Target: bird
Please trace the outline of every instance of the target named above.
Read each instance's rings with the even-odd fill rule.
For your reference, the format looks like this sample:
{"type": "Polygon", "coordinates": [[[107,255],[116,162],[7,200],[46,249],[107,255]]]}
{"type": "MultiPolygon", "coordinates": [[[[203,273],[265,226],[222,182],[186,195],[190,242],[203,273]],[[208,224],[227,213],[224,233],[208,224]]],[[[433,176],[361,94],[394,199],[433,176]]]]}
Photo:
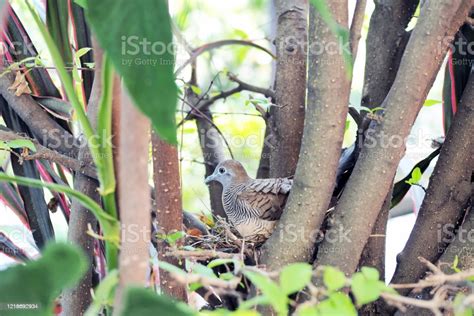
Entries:
{"type": "Polygon", "coordinates": [[[276,224],[280,218],[293,183],[293,179],[285,178],[253,179],[247,173],[241,163],[235,160],[225,160],[217,165],[213,173],[204,180],[206,184],[216,181],[222,185],[222,201],[224,210],[230,223],[245,240],[251,242],[260,243],[268,238],[271,234],[276,224]]]}

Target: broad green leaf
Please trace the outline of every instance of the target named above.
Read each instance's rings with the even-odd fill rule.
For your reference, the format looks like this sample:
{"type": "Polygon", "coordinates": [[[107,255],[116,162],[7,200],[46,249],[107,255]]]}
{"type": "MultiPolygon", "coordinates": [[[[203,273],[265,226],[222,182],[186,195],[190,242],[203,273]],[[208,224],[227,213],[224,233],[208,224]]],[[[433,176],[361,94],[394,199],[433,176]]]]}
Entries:
{"type": "Polygon", "coordinates": [[[393,289],[387,287],[383,282],[379,280],[379,272],[373,268],[363,267],[360,272],[355,273],[352,277],[351,282],[351,289],[357,301],[358,305],[363,305],[374,301],[378,299],[381,292],[389,292],[393,293],[393,289]]]}
{"type": "Polygon", "coordinates": [[[88,1],[86,14],[99,42],[112,61],[118,73],[122,76],[126,87],[136,106],[151,119],[153,125],[160,137],[171,143],[177,144],[175,115],[177,96],[177,89],[174,79],[174,50],[172,44],[172,38],[170,20],[167,1],[163,0],[143,0],[137,1],[119,0],[88,1]]]}
{"type": "Polygon", "coordinates": [[[305,288],[306,285],[311,281],[312,273],[312,266],[306,263],[294,263],[283,268],[280,274],[280,286],[283,291],[288,295],[299,291],[305,288]]]}
{"type": "Polygon", "coordinates": [[[214,273],[214,271],[210,268],[208,268],[208,267],[198,263],[196,263],[192,265],[192,270],[194,274],[196,274],[207,277],[213,278],[217,278],[217,277],[214,273]]]}
{"type": "Polygon", "coordinates": [[[101,310],[105,306],[113,306],[115,290],[119,280],[117,269],[109,272],[105,278],[101,281],[95,290],[94,293],[93,301],[87,310],[84,316],[92,316],[99,315],[101,310]]]}
{"type": "Polygon", "coordinates": [[[268,300],[279,316],[280,315],[288,315],[288,298],[286,294],[282,291],[278,285],[267,276],[253,271],[244,270],[243,272],[246,277],[259,289],[268,300]]]}
{"type": "Polygon", "coordinates": [[[317,307],[317,313],[312,315],[329,316],[338,316],[342,315],[347,316],[357,316],[357,312],[350,298],[346,294],[337,292],[338,293],[332,293],[329,298],[321,302],[317,307]]]}
{"type": "Polygon", "coordinates": [[[124,307],[120,315],[123,316],[133,316],[137,315],[144,316],[168,315],[179,316],[188,316],[199,315],[183,303],[175,302],[170,298],[163,295],[158,295],[150,290],[149,289],[130,287],[125,292],[124,307]]]}
{"type": "Polygon", "coordinates": [[[379,272],[376,268],[363,266],[361,269],[361,273],[369,280],[378,281],[380,277],[380,273],[379,272]]]}
{"type": "Polygon", "coordinates": [[[324,268],[323,275],[323,281],[325,285],[329,291],[336,291],[340,289],[345,286],[346,282],[346,278],[343,272],[331,266],[328,266],[324,268]]]}
{"type": "Polygon", "coordinates": [[[64,244],[50,244],[45,247],[42,257],[35,261],[31,261],[24,265],[17,265],[0,272],[0,305],[5,306],[5,304],[33,304],[38,307],[30,309],[2,309],[0,315],[20,315],[24,316],[33,315],[52,315],[53,312],[54,300],[58,298],[63,289],[73,286],[82,276],[87,268],[87,261],[81,250],[75,246],[64,244]]]}
{"type": "Polygon", "coordinates": [[[87,9],[87,6],[88,0],[74,0],[75,3],[85,9],[87,9]]]}
{"type": "Polygon", "coordinates": [[[427,107],[429,107],[437,104],[441,104],[443,102],[440,100],[427,99],[427,101],[426,99],[423,105],[427,107]]]}

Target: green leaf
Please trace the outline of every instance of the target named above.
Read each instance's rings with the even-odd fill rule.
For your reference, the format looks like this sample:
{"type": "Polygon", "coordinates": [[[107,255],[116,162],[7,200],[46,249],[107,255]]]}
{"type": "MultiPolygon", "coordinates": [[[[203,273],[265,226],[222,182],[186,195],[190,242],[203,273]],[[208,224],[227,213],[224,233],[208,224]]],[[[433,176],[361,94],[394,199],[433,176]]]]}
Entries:
{"type": "Polygon", "coordinates": [[[75,3],[80,6],[84,9],[87,9],[88,5],[88,0],[74,0],[75,3]]]}
{"type": "Polygon", "coordinates": [[[97,287],[94,292],[94,299],[84,315],[87,316],[94,316],[100,314],[101,310],[104,306],[113,306],[115,290],[119,280],[117,269],[109,272],[105,278],[101,281],[97,287]]]}
{"type": "Polygon", "coordinates": [[[286,294],[282,291],[278,285],[267,276],[253,271],[245,270],[243,272],[246,277],[259,289],[268,300],[268,301],[276,311],[278,315],[288,315],[288,298],[286,294]]]}
{"type": "Polygon", "coordinates": [[[101,45],[112,61],[118,73],[122,76],[126,87],[136,106],[151,119],[153,125],[161,138],[173,144],[177,144],[175,115],[177,98],[177,89],[174,79],[173,69],[174,65],[174,50],[171,44],[172,40],[171,27],[167,1],[163,0],[143,0],[139,1],[119,0],[88,1],[87,17],[101,45]]]}
{"type": "Polygon", "coordinates": [[[15,139],[17,140],[5,141],[0,141],[0,149],[8,150],[12,149],[23,148],[27,148],[32,151],[36,151],[36,148],[33,142],[29,140],[25,139],[15,139]]]}
{"type": "Polygon", "coordinates": [[[369,280],[376,281],[378,281],[380,277],[380,275],[379,271],[375,268],[369,267],[365,267],[365,266],[361,268],[361,271],[364,276],[365,277],[369,280]]]}
{"type": "Polygon", "coordinates": [[[337,292],[330,294],[329,298],[321,302],[317,307],[317,313],[312,315],[329,316],[337,316],[341,315],[348,316],[357,316],[357,312],[351,300],[346,294],[337,292]]]}
{"type": "Polygon", "coordinates": [[[374,301],[378,299],[381,292],[394,292],[386,286],[383,282],[379,280],[379,272],[373,268],[363,267],[360,272],[355,273],[352,277],[351,282],[351,289],[357,301],[358,305],[363,305],[374,301]]]}
{"type": "Polygon", "coordinates": [[[294,263],[283,268],[280,274],[280,286],[283,291],[287,295],[297,292],[305,288],[306,285],[311,281],[312,273],[312,265],[305,263],[294,263]]]}
{"type": "Polygon", "coordinates": [[[166,262],[164,261],[158,261],[158,267],[168,272],[176,274],[183,276],[186,276],[187,272],[174,265],[166,262]]]}
{"type": "Polygon", "coordinates": [[[216,266],[232,263],[236,264],[236,260],[227,258],[227,259],[222,258],[218,258],[211,261],[207,264],[207,267],[211,268],[218,267],[216,266]]]}
{"type": "Polygon", "coordinates": [[[196,263],[192,265],[192,272],[199,275],[212,278],[217,278],[217,277],[212,269],[208,267],[198,263],[196,263]]]}
{"type": "Polygon", "coordinates": [[[194,85],[190,85],[191,90],[197,95],[199,95],[203,92],[202,91],[199,87],[194,85]]]}
{"type": "Polygon", "coordinates": [[[429,107],[437,104],[441,104],[443,102],[440,100],[426,99],[423,105],[424,106],[429,107]]]}
{"type": "Polygon", "coordinates": [[[472,316],[474,313],[474,307],[472,307],[470,303],[466,302],[465,303],[466,297],[467,296],[460,292],[458,293],[457,293],[453,302],[455,316],[472,316]]]}
{"type": "Polygon", "coordinates": [[[75,58],[78,59],[82,58],[81,57],[85,55],[90,51],[93,49],[90,47],[82,47],[84,48],[80,48],[75,54],[75,58]]]}
{"type": "Polygon", "coordinates": [[[131,287],[125,290],[124,308],[121,313],[121,316],[133,316],[137,315],[144,316],[169,315],[178,316],[188,316],[197,315],[197,311],[196,313],[183,303],[175,302],[170,298],[163,295],[158,295],[150,290],[148,289],[131,287]]]}
{"type": "Polygon", "coordinates": [[[418,184],[422,177],[422,173],[420,168],[419,167],[415,167],[417,168],[413,169],[411,176],[411,178],[405,182],[411,185],[418,184]]]}
{"type": "Polygon", "coordinates": [[[345,124],[345,128],[344,132],[347,132],[349,130],[350,126],[350,120],[346,120],[345,124]]]}
{"type": "Polygon", "coordinates": [[[345,286],[346,282],[346,278],[343,272],[342,272],[338,269],[331,266],[328,266],[324,268],[323,277],[323,281],[325,285],[330,292],[339,290],[340,289],[345,286]]]}
{"type": "Polygon", "coordinates": [[[458,255],[455,255],[455,257],[451,266],[452,270],[458,273],[462,271],[458,268],[459,260],[459,259],[458,255]]]}
{"type": "Polygon", "coordinates": [[[81,250],[75,246],[67,244],[50,244],[45,247],[42,257],[35,261],[31,261],[24,265],[19,265],[12,267],[0,272],[0,305],[11,304],[35,304],[37,307],[30,309],[1,309],[1,315],[20,315],[24,316],[33,315],[52,315],[53,311],[54,300],[58,298],[62,290],[75,284],[82,276],[87,269],[87,261],[81,250]]]}

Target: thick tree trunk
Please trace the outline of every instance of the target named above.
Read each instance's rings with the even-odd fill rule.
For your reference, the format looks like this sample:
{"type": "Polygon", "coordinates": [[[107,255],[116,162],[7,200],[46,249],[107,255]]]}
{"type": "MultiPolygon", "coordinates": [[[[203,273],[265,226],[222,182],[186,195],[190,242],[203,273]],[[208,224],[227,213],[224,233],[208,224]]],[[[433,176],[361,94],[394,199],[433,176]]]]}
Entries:
{"type": "MultiPolygon", "coordinates": [[[[471,196],[471,176],[474,169],[474,162],[472,158],[474,154],[474,76],[471,75],[464,92],[452,125],[449,130],[441,150],[439,158],[434,170],[423,202],[420,209],[415,225],[404,249],[397,257],[398,263],[397,268],[390,283],[413,283],[423,276],[426,270],[425,266],[419,263],[418,258],[420,256],[434,263],[439,259],[451,240],[453,231],[463,217],[465,208],[471,196]]],[[[402,293],[409,292],[401,290],[402,293]]]]}
{"type": "Polygon", "coordinates": [[[303,131],[305,110],[306,84],[306,56],[307,32],[307,0],[275,0],[274,4],[277,18],[277,33],[275,41],[277,56],[276,74],[274,87],[275,91],[275,106],[271,108],[268,123],[271,130],[271,142],[273,147],[270,156],[270,177],[285,177],[294,175],[298,159],[303,131]]]}
{"type": "Polygon", "coordinates": [[[412,34],[401,63],[400,68],[393,85],[383,104],[386,109],[383,119],[379,122],[373,122],[373,126],[367,131],[368,135],[359,158],[334,213],[334,225],[328,233],[331,238],[324,240],[319,249],[315,265],[334,265],[347,274],[352,274],[358,265],[362,251],[372,231],[376,219],[389,190],[399,162],[405,151],[405,140],[424,101],[440,67],[450,42],[471,8],[471,1],[455,1],[441,0],[426,3],[417,25],[412,34]],[[409,82],[417,82],[417,85],[407,84],[409,82]]]}
{"type": "MultiPolygon", "coordinates": [[[[370,108],[374,108],[380,105],[387,95],[392,85],[400,65],[400,61],[405,49],[409,38],[409,33],[404,30],[412,18],[418,4],[419,0],[412,0],[408,1],[400,0],[394,0],[385,2],[377,1],[375,3],[376,7],[371,17],[366,45],[367,49],[367,57],[365,67],[365,77],[362,102],[361,105],[370,108]]],[[[383,278],[384,274],[385,242],[385,233],[389,212],[392,194],[391,190],[387,196],[373,228],[372,234],[378,237],[371,238],[365,247],[359,265],[372,265],[377,267],[383,278]]],[[[359,131],[360,134],[366,131],[359,131]]]]}
{"type": "MultiPolygon", "coordinates": [[[[181,189],[179,165],[179,161],[177,147],[171,145],[161,140],[154,132],[152,137],[153,151],[153,175],[155,187],[156,201],[156,222],[159,234],[167,234],[182,230],[183,224],[183,217],[181,195],[181,189]]],[[[160,283],[162,292],[179,300],[186,301],[187,297],[186,288],[181,284],[177,283],[171,275],[167,271],[160,269],[160,283]]],[[[182,266],[176,258],[165,256],[167,245],[163,239],[158,239],[158,250],[159,259],[177,266],[182,266]]]]}
{"type": "MultiPolygon", "coordinates": [[[[270,269],[275,270],[289,263],[301,261],[310,261],[319,229],[328,208],[334,188],[337,167],[342,145],[345,124],[348,108],[350,84],[342,54],[326,51],[320,52],[316,50],[309,52],[308,103],[305,121],[303,141],[293,186],[286,208],[275,231],[263,247],[263,255],[262,260],[270,269]]],[[[339,42],[318,13],[312,8],[310,12],[310,29],[309,33],[310,45],[316,41],[323,47],[339,42]]],[[[339,0],[328,3],[334,19],[343,26],[347,27],[347,2],[343,0],[339,0]]]]}

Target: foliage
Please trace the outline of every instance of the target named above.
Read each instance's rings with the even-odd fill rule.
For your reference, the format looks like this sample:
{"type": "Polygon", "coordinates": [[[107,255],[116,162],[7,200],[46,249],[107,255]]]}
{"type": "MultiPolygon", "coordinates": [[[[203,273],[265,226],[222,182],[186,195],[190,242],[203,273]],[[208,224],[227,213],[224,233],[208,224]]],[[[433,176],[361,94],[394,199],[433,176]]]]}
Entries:
{"type": "Polygon", "coordinates": [[[177,90],[173,75],[174,59],[172,43],[171,27],[167,1],[144,0],[137,2],[133,2],[126,0],[106,0],[102,1],[88,1],[87,12],[88,19],[103,49],[107,52],[119,74],[123,77],[124,82],[137,107],[150,118],[156,130],[163,139],[174,144],[177,142],[176,135],[175,115],[177,96],[177,90]],[[140,47],[139,43],[148,42],[140,47]]]}
{"type": "Polygon", "coordinates": [[[81,250],[74,246],[63,244],[50,244],[45,248],[41,258],[35,261],[31,261],[24,265],[18,265],[0,272],[0,303],[2,307],[1,315],[51,315],[53,310],[53,301],[58,298],[62,290],[75,284],[87,269],[88,264],[81,250]],[[23,304],[32,306],[23,308],[13,306],[9,307],[9,304],[23,304]]]}

